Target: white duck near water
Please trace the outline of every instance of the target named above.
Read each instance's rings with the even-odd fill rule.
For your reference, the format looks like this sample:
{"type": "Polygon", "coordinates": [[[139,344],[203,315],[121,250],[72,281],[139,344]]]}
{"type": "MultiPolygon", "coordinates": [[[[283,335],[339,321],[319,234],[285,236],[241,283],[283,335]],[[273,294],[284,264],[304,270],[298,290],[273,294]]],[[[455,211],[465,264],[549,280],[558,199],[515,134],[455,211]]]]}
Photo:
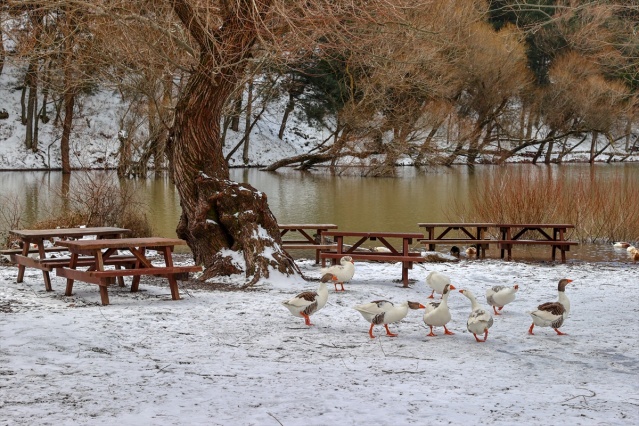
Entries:
{"type": "Polygon", "coordinates": [[[533,322],[529,329],[529,334],[533,335],[533,329],[535,325],[542,327],[552,327],[558,335],[565,335],[559,329],[562,325],[564,321],[568,316],[570,311],[570,302],[565,293],[565,286],[573,281],[569,279],[563,279],[559,281],[558,288],[558,302],[549,302],[539,305],[535,311],[530,312],[533,322]]]}
{"type": "Polygon", "coordinates": [[[334,265],[326,268],[322,268],[321,271],[322,275],[330,274],[334,277],[332,279],[335,287],[335,291],[345,291],[344,287],[344,283],[349,281],[353,278],[355,270],[354,261],[351,256],[343,256],[340,260],[340,265],[334,265]],[[341,290],[337,290],[337,286],[338,282],[341,286],[341,290]]]}
{"type": "Polygon", "coordinates": [[[458,291],[471,300],[471,312],[467,321],[467,330],[473,334],[477,342],[484,342],[487,340],[488,330],[493,324],[493,318],[489,311],[484,309],[479,303],[473,293],[469,290],[462,289],[458,291]],[[484,334],[483,340],[478,338],[476,334],[484,334]]]}
{"type": "Polygon", "coordinates": [[[426,283],[432,290],[431,295],[427,298],[434,299],[434,293],[443,294],[444,289],[446,285],[451,285],[450,289],[453,290],[456,288],[451,284],[450,278],[446,275],[435,271],[431,271],[426,278],[426,283]]]}
{"type": "Polygon", "coordinates": [[[495,315],[501,315],[497,310],[498,307],[500,312],[506,304],[510,303],[515,300],[516,296],[519,287],[516,283],[513,287],[499,286],[494,286],[486,291],[486,299],[488,304],[492,306],[494,311],[495,315]]]}
{"type": "Polygon", "coordinates": [[[433,326],[444,326],[445,334],[450,335],[455,334],[446,328],[446,324],[451,321],[451,316],[447,301],[452,284],[446,284],[443,290],[442,298],[440,302],[430,302],[425,305],[425,311],[423,318],[424,323],[430,327],[430,333],[426,336],[436,336],[433,332],[433,326]]]}
{"type": "Polygon", "coordinates": [[[631,246],[631,244],[627,242],[614,242],[613,245],[614,248],[627,248],[631,246]]]}
{"type": "Polygon", "coordinates": [[[370,338],[376,338],[373,334],[373,329],[375,325],[384,325],[388,336],[394,337],[398,335],[391,332],[388,327],[388,324],[398,322],[405,318],[409,309],[424,309],[425,306],[417,302],[408,301],[400,304],[395,304],[389,301],[383,300],[379,300],[368,303],[354,306],[354,309],[358,311],[371,325],[369,331],[370,338]]]}
{"type": "Polygon", "coordinates": [[[333,278],[328,274],[322,277],[318,291],[305,291],[288,300],[283,301],[282,303],[294,316],[304,318],[305,324],[309,326],[313,325],[310,321],[310,316],[324,307],[328,298],[328,289],[325,283],[333,278]]]}

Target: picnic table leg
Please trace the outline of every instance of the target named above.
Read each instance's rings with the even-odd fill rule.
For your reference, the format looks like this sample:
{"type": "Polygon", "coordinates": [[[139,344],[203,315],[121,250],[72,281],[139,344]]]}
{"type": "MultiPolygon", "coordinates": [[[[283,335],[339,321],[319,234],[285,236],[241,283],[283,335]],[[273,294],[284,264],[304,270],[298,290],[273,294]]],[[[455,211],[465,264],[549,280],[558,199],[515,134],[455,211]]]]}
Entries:
{"type": "Polygon", "coordinates": [[[408,288],[408,268],[405,263],[402,263],[402,278],[403,286],[404,288],[408,288]]]}
{"type": "Polygon", "coordinates": [[[45,270],[43,270],[43,277],[46,291],[52,291],[52,289],[50,277],[49,272],[45,270]]]}
{"type": "MultiPolygon", "coordinates": [[[[22,283],[23,281],[25,271],[26,267],[25,265],[19,264],[18,266],[18,270],[17,283],[22,283]]],[[[22,255],[26,257],[28,254],[29,249],[30,245],[27,241],[23,241],[23,246],[22,255]]]]}
{"type": "MultiPolygon", "coordinates": [[[[170,274],[167,276],[169,283],[171,292],[172,300],[180,300],[179,291],[177,281],[174,274],[170,274]]],[[[165,259],[165,267],[173,267],[172,256],[172,247],[163,247],[162,251],[165,259]]]]}
{"type": "MultiPolygon", "coordinates": [[[[139,287],[140,278],[142,278],[138,275],[134,276],[133,275],[131,286],[131,292],[137,292],[139,287]]],[[[139,269],[141,267],[141,263],[137,260],[135,263],[135,269],[139,269]]]]}
{"type": "MultiPolygon", "coordinates": [[[[45,290],[48,291],[53,291],[52,289],[49,271],[45,270],[43,270],[43,277],[45,285],[45,290]]],[[[38,251],[39,259],[46,259],[46,253],[45,253],[43,240],[40,240],[37,245],[38,247],[38,251]]]]}
{"type": "MultiPolygon", "coordinates": [[[[67,278],[66,290],[65,291],[65,296],[71,296],[73,287],[74,280],[70,278],[67,278]]],[[[72,253],[71,255],[71,259],[69,264],[69,268],[72,269],[76,269],[78,254],[76,253],[72,253]]]]}
{"type": "Polygon", "coordinates": [[[102,305],[109,305],[108,287],[109,279],[107,278],[102,278],[101,277],[99,286],[100,290],[100,294],[102,305]]]}

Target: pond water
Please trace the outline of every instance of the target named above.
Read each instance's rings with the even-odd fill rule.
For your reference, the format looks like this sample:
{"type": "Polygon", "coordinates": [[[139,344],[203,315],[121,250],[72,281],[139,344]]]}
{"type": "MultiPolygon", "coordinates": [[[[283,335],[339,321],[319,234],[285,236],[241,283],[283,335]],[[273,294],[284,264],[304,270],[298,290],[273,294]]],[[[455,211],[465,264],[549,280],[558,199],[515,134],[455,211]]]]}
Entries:
{"type": "MultiPolygon", "coordinates": [[[[639,164],[632,163],[590,165],[586,164],[544,165],[517,164],[502,166],[480,166],[432,167],[420,169],[411,167],[401,168],[397,178],[369,178],[360,176],[360,171],[351,169],[340,175],[324,172],[301,172],[288,169],[273,173],[250,169],[231,169],[231,179],[250,184],[267,195],[271,209],[280,223],[335,223],[341,230],[362,231],[386,231],[421,232],[417,222],[432,222],[461,221],[455,214],[482,182],[498,173],[517,174],[545,174],[556,179],[580,179],[616,177],[622,176],[627,185],[639,183],[639,164]]],[[[0,187],[4,196],[15,194],[26,209],[24,221],[25,226],[48,215],[52,205],[51,200],[59,195],[63,182],[61,173],[57,172],[0,172],[0,187]]],[[[167,177],[159,177],[124,181],[129,185],[133,185],[145,206],[156,235],[173,237],[180,213],[179,196],[167,177]]],[[[582,260],[628,261],[625,250],[615,250],[609,245],[596,245],[586,244],[571,248],[567,258],[582,260]]],[[[514,247],[513,254],[516,259],[550,260],[550,247],[514,247]]],[[[488,257],[497,257],[499,253],[495,246],[488,251],[488,257]]],[[[88,172],[97,175],[104,172],[88,172]]],[[[445,251],[443,246],[437,250],[445,251]]]]}

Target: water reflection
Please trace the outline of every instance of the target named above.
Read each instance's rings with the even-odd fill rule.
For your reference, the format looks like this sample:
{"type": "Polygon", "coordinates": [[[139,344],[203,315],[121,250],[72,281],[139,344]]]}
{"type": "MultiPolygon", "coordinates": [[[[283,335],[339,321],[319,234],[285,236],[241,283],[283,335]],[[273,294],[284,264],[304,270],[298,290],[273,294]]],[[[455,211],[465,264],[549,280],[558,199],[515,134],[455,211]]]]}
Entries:
{"type": "MultiPolygon", "coordinates": [[[[365,178],[356,168],[337,176],[324,171],[302,172],[287,169],[272,173],[262,172],[256,169],[231,169],[231,179],[249,184],[268,195],[269,206],[280,223],[336,223],[341,229],[356,231],[396,231],[417,232],[417,222],[461,221],[465,219],[454,215],[456,205],[463,205],[479,184],[498,174],[545,174],[556,179],[623,178],[624,184],[636,183],[639,179],[639,164],[600,164],[592,166],[587,164],[543,165],[516,164],[507,166],[439,167],[420,169],[409,167],[400,169],[398,178],[365,178]]],[[[0,172],[2,195],[16,194],[26,209],[24,217],[25,226],[47,216],[56,203],[77,177],[73,174],[70,183],[58,172],[13,172],[0,172]]],[[[133,185],[145,205],[155,233],[160,236],[173,237],[181,211],[177,192],[166,176],[121,182],[125,185],[133,185]]],[[[569,258],[583,259],[626,260],[625,253],[606,247],[585,245],[570,249],[569,258]]],[[[534,257],[549,259],[549,248],[516,248],[515,258],[534,257]]],[[[489,257],[497,256],[495,247],[489,251],[489,257]]]]}

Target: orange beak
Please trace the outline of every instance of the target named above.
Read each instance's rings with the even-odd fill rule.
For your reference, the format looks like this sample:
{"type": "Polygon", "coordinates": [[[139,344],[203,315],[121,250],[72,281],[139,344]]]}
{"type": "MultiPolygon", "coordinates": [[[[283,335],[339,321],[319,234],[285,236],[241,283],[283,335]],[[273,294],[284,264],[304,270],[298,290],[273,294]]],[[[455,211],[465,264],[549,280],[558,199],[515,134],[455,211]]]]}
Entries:
{"type": "Polygon", "coordinates": [[[421,304],[420,303],[418,309],[425,309],[425,306],[421,304]]]}
{"type": "Polygon", "coordinates": [[[567,279],[567,280],[569,283],[574,281],[570,279],[567,279]]]}
{"type": "Polygon", "coordinates": [[[461,289],[461,290],[458,291],[463,294],[465,290],[461,289]]]}
{"type": "Polygon", "coordinates": [[[450,284],[450,288],[451,290],[455,290],[457,288],[452,284],[450,284]]]}
{"type": "Polygon", "coordinates": [[[516,289],[520,288],[519,287],[518,284],[514,285],[515,290],[516,289]]]}

